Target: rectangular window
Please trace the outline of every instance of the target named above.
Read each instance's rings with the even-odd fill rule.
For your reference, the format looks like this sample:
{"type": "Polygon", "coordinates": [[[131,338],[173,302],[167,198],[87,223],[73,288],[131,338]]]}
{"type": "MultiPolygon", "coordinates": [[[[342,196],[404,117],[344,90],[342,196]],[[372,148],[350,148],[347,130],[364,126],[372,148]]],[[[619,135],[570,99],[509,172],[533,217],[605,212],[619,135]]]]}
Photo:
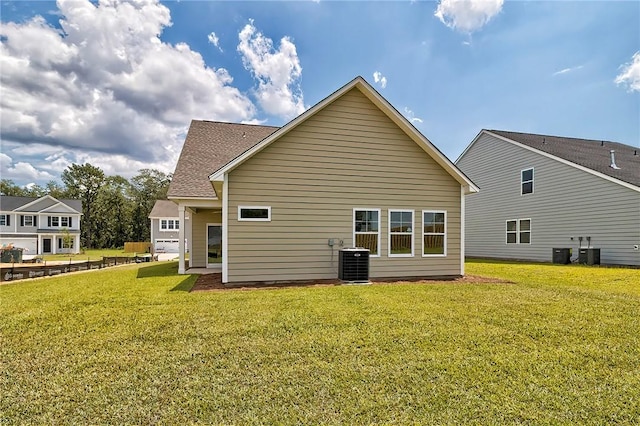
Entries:
{"type": "Polygon", "coordinates": [[[178,230],[179,228],[179,220],[169,219],[163,219],[161,220],[160,221],[160,230],[178,230]]]}
{"type": "Polygon", "coordinates": [[[423,211],[423,256],[446,256],[446,211],[423,211]]]}
{"type": "Polygon", "coordinates": [[[413,230],[414,226],[413,221],[413,210],[389,210],[389,250],[388,255],[391,257],[408,257],[413,256],[413,230]]]}
{"type": "Polygon", "coordinates": [[[24,215],[22,220],[23,221],[22,226],[29,227],[35,226],[34,223],[34,216],[30,215],[24,215]]]}
{"type": "Polygon", "coordinates": [[[526,169],[521,171],[521,195],[529,194],[533,193],[534,189],[534,168],[529,168],[531,169],[526,169]]]}
{"type": "Polygon", "coordinates": [[[516,244],[517,242],[517,221],[515,220],[508,220],[506,223],[506,240],[507,244],[516,244]]]}
{"type": "Polygon", "coordinates": [[[9,216],[4,214],[1,214],[0,217],[0,226],[8,226],[10,225],[9,220],[9,216]]]}
{"type": "Polygon", "coordinates": [[[61,226],[64,227],[69,227],[69,217],[61,217],[60,220],[61,226]]]}
{"type": "Polygon", "coordinates": [[[271,221],[271,207],[267,206],[238,206],[238,221],[271,221]]]}
{"type": "Polygon", "coordinates": [[[55,216],[51,216],[50,219],[51,219],[51,223],[50,226],[54,227],[58,227],[60,226],[59,217],[55,216]]]}
{"type": "Polygon", "coordinates": [[[519,219],[517,220],[506,220],[506,244],[531,244],[531,219],[519,219]]]}
{"type": "Polygon", "coordinates": [[[354,246],[369,249],[370,253],[370,256],[379,256],[380,228],[380,209],[354,209],[354,246]]]}

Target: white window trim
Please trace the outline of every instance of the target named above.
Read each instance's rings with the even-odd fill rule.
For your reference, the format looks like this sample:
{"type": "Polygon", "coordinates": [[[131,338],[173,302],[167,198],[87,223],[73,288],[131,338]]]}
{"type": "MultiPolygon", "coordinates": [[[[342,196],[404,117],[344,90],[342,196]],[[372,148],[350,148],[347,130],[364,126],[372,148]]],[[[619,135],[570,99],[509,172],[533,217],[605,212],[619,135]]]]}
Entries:
{"type": "Polygon", "coordinates": [[[534,167],[528,167],[530,168],[522,169],[520,172],[521,181],[520,182],[521,196],[529,195],[534,194],[535,190],[535,172],[534,167]],[[524,181],[523,178],[523,172],[527,171],[529,170],[533,171],[532,172],[532,179],[529,181],[524,181]],[[526,193],[526,195],[523,191],[523,185],[531,181],[531,185],[532,189],[530,193],[526,193]]]}
{"type": "Polygon", "coordinates": [[[35,215],[22,215],[23,217],[23,221],[24,225],[22,226],[27,227],[33,227],[34,225],[34,223],[35,215]],[[31,224],[29,225],[26,224],[28,216],[30,219],[31,217],[31,224]]]}
{"type": "Polygon", "coordinates": [[[6,225],[7,219],[8,214],[2,213],[1,215],[0,213],[0,218],[1,216],[4,220],[2,221],[5,222],[1,225],[0,226],[8,226],[6,225]]]}
{"type": "Polygon", "coordinates": [[[509,219],[505,220],[505,243],[507,246],[524,244],[527,245],[532,245],[532,222],[531,218],[521,218],[519,219],[509,219]],[[521,243],[520,238],[520,232],[529,232],[529,243],[521,243]],[[520,226],[521,221],[529,221],[529,231],[521,231],[520,226]],[[516,243],[508,243],[508,232],[512,232],[516,234],[516,243]],[[512,221],[516,221],[516,231],[508,231],[507,224],[512,221]]]}
{"type": "Polygon", "coordinates": [[[518,232],[517,236],[518,244],[522,244],[531,245],[532,237],[532,222],[531,218],[521,218],[523,219],[518,219],[518,232]],[[521,243],[520,240],[520,236],[521,232],[528,232],[529,234],[529,242],[527,243],[521,243]],[[529,230],[527,231],[521,231],[520,227],[521,221],[529,221],[529,230]]]}
{"type": "Polygon", "coordinates": [[[270,222],[271,220],[271,206],[252,206],[240,205],[238,206],[238,210],[237,217],[238,221],[249,221],[270,222]],[[241,211],[244,209],[266,209],[268,213],[268,217],[266,218],[242,218],[241,215],[241,211]]]}
{"type": "Polygon", "coordinates": [[[505,221],[505,243],[507,246],[511,245],[518,244],[519,237],[518,236],[518,219],[508,219],[506,220],[505,221]],[[516,239],[515,243],[509,243],[508,241],[508,237],[509,233],[515,233],[516,235],[516,239]],[[516,227],[515,231],[509,231],[508,228],[508,223],[513,221],[517,222],[516,223],[516,227]]]}
{"type": "MultiPolygon", "coordinates": [[[[447,257],[447,241],[448,237],[447,230],[448,215],[446,210],[434,210],[426,209],[422,211],[420,219],[422,223],[421,247],[422,257],[447,257]],[[424,238],[425,234],[424,217],[424,213],[444,213],[444,241],[443,254],[424,254],[424,238]]],[[[440,233],[430,233],[427,235],[440,235],[440,233]]]]}
{"type": "MultiPolygon", "coordinates": [[[[353,208],[352,223],[352,237],[353,245],[356,246],[356,233],[355,229],[356,225],[356,211],[376,211],[378,214],[378,220],[377,243],[377,254],[370,254],[370,257],[381,257],[381,208],[363,208],[357,207],[359,208],[353,208]]],[[[358,234],[375,234],[377,233],[371,232],[361,232],[358,234]]]]}
{"type": "Polygon", "coordinates": [[[180,223],[179,219],[173,218],[160,218],[158,223],[158,227],[159,231],[166,232],[171,232],[178,231],[179,229],[180,223]],[[173,221],[174,227],[175,228],[169,228],[169,221],[173,221]],[[162,222],[165,221],[166,223],[166,227],[163,227],[162,222]],[[176,227],[176,222],[178,225],[178,227],[176,227]]]}
{"type": "Polygon", "coordinates": [[[415,211],[410,209],[389,209],[388,212],[388,257],[414,257],[414,249],[415,243],[414,239],[415,221],[415,211]],[[391,238],[392,234],[391,225],[391,213],[394,212],[410,212],[412,215],[412,221],[411,232],[393,232],[394,235],[411,235],[411,254],[391,254],[391,238]]]}

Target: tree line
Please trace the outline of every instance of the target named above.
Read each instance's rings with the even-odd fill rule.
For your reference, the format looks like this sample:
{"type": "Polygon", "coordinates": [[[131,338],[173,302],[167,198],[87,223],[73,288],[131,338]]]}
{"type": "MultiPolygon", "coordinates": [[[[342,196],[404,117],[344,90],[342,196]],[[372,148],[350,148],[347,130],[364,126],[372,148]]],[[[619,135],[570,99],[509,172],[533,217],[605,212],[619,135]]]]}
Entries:
{"type": "Polygon", "coordinates": [[[154,169],[141,169],[134,177],[129,180],[119,175],[108,176],[98,167],[88,164],[72,164],[61,173],[62,184],[55,181],[48,182],[45,186],[33,185],[21,188],[10,179],[0,179],[0,195],[39,197],[47,194],[57,199],[80,199],[83,204],[83,215],[81,225],[81,245],[85,248],[120,248],[128,241],[150,241],[150,222],[148,217],[156,200],[165,199],[172,176],[154,169]]]}

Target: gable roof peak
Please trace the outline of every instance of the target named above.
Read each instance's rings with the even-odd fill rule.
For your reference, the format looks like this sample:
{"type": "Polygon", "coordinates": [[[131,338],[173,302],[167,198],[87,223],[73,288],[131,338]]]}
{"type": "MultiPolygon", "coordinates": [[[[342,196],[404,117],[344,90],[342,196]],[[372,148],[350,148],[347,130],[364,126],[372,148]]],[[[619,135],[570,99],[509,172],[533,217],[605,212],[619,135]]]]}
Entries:
{"type": "Polygon", "coordinates": [[[508,131],[483,129],[481,133],[488,133],[510,142],[518,144],[552,157],[577,165],[627,184],[633,185],[636,189],[640,189],[640,156],[637,152],[639,148],[617,142],[602,140],[590,139],[508,131]],[[615,161],[616,167],[612,167],[611,150],[615,151],[615,161]]]}

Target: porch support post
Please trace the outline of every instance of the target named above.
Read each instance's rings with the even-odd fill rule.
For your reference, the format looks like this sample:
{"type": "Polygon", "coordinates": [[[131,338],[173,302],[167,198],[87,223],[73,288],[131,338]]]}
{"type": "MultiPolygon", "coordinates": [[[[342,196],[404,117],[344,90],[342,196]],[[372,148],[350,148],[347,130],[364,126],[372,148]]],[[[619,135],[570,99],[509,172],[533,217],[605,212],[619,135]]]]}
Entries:
{"type": "Polygon", "coordinates": [[[461,220],[460,227],[460,275],[464,276],[465,272],[465,234],[466,230],[465,225],[465,200],[465,190],[464,186],[461,186],[460,199],[460,216],[461,220]]]}
{"type": "Polygon", "coordinates": [[[179,257],[178,274],[186,274],[185,263],[185,207],[182,203],[178,205],[179,219],[179,257]]]}
{"type": "Polygon", "coordinates": [[[224,284],[228,283],[228,261],[229,257],[228,252],[228,221],[229,197],[229,180],[228,173],[224,173],[222,190],[223,194],[222,199],[222,266],[222,283],[224,284]]]}

